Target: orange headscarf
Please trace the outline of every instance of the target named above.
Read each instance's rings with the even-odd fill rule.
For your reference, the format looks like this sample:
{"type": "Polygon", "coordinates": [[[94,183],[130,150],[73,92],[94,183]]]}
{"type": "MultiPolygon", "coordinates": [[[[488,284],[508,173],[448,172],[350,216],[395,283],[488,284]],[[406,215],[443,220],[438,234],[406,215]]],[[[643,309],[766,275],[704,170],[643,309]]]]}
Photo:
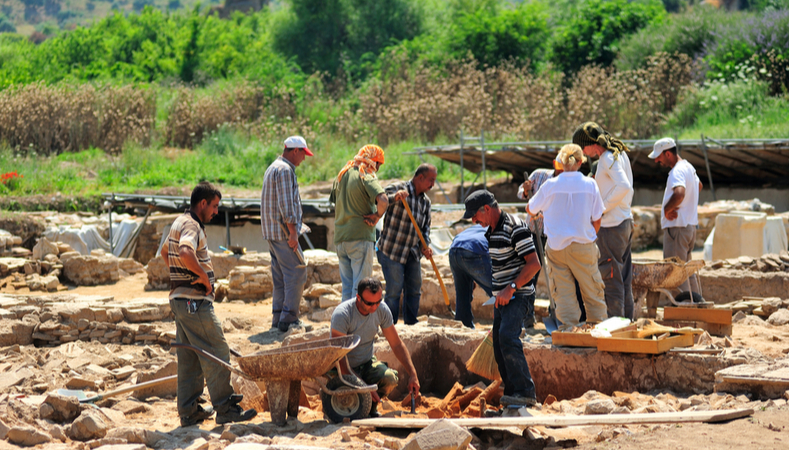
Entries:
{"type": "Polygon", "coordinates": [[[359,167],[360,178],[368,174],[376,174],[376,162],[384,165],[384,152],[378,145],[369,144],[361,148],[356,156],[345,165],[338,175],[337,180],[340,181],[344,174],[352,167],[359,167]]]}

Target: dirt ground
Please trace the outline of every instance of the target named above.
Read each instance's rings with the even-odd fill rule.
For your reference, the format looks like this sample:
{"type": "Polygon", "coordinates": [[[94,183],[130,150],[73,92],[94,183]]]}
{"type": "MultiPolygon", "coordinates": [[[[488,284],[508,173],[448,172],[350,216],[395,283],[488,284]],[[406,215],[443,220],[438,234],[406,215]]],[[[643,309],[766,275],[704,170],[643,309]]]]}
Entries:
{"type": "MultiPolygon", "coordinates": [[[[685,449],[756,448],[787,449],[790,444],[788,440],[789,420],[787,403],[780,401],[780,406],[757,402],[757,411],[752,417],[732,421],[724,424],[630,425],[619,427],[571,427],[551,430],[553,436],[567,435],[569,439],[577,439],[581,449],[640,449],[644,448],[685,449]]],[[[397,438],[402,444],[409,433],[405,431],[373,431],[364,439],[341,443],[338,426],[329,426],[323,418],[317,397],[311,400],[312,409],[300,408],[299,423],[295,428],[289,423],[286,430],[273,430],[266,412],[252,421],[262,434],[277,435],[282,431],[289,437],[275,437],[268,443],[281,444],[352,448],[368,448],[389,438],[397,438]]],[[[231,346],[243,353],[249,353],[282,340],[282,334],[268,330],[271,319],[271,300],[255,303],[232,302],[216,304],[215,310],[221,321],[233,318],[245,320],[250,325],[243,330],[233,330],[226,335],[231,346]]],[[[754,348],[771,358],[788,357],[788,329],[735,325],[733,335],[736,344],[754,348]]],[[[168,291],[145,291],[146,273],[141,273],[123,279],[112,285],[70,288],[68,292],[76,294],[113,296],[118,303],[140,298],[167,298],[168,291]]],[[[149,403],[144,411],[126,416],[129,425],[176,435],[180,432],[174,399],[162,399],[149,403]]],[[[529,442],[520,437],[496,432],[480,431],[475,440],[476,448],[499,449],[528,448],[529,442]]],[[[205,432],[221,433],[226,429],[210,420],[199,427],[205,432]]],[[[123,352],[135,354],[142,351],[141,346],[123,346],[123,352]]],[[[639,257],[660,257],[660,250],[639,253],[639,257]]],[[[175,327],[173,323],[165,323],[164,328],[175,327]]],[[[20,289],[16,294],[25,294],[27,289],[20,289]]]]}

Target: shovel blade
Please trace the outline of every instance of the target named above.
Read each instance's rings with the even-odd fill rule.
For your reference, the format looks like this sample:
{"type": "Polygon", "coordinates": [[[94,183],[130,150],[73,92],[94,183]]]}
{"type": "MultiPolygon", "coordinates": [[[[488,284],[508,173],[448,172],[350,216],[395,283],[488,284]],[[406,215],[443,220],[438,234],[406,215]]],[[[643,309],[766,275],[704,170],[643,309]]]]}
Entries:
{"type": "Polygon", "coordinates": [[[77,397],[80,401],[88,399],[88,398],[84,392],[80,390],[58,389],[57,392],[58,395],[77,397]]]}
{"type": "Polygon", "coordinates": [[[550,335],[559,328],[559,324],[555,318],[554,318],[550,315],[551,316],[544,317],[543,320],[544,325],[549,334],[550,335]]]}

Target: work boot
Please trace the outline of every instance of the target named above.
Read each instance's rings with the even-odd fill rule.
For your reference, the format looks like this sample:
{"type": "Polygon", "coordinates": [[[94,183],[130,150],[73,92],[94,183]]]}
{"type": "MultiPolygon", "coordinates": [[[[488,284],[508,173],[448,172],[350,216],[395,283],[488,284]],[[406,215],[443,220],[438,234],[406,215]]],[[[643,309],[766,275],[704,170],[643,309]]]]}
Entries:
{"type": "Polygon", "coordinates": [[[369,416],[371,418],[377,418],[381,416],[377,409],[378,407],[378,402],[372,402],[370,411],[369,416]]]}
{"type": "Polygon", "coordinates": [[[247,421],[253,418],[257,415],[257,411],[253,409],[244,410],[237,404],[229,403],[225,411],[216,415],[216,424],[222,424],[234,422],[240,422],[247,421]]]}
{"type": "Polygon", "coordinates": [[[533,397],[529,397],[517,395],[506,395],[502,396],[500,400],[500,404],[504,406],[512,406],[510,405],[530,407],[537,405],[537,399],[533,397]]]}
{"type": "Polygon", "coordinates": [[[205,408],[197,404],[197,410],[193,413],[188,416],[180,418],[180,422],[182,427],[186,427],[195,425],[201,423],[206,419],[211,417],[214,413],[213,407],[209,406],[205,408]]]}
{"type": "Polygon", "coordinates": [[[312,331],[313,327],[314,326],[305,324],[301,320],[297,320],[293,322],[282,322],[282,321],[278,323],[278,329],[282,332],[288,332],[291,328],[301,329],[307,332],[312,331]]]}

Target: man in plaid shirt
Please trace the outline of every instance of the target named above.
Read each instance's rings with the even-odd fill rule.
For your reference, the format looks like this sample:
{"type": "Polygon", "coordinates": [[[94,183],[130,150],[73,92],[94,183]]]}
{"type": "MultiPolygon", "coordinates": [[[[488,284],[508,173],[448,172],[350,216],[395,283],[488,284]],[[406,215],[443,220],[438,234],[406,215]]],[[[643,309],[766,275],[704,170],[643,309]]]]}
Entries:
{"type": "Polygon", "coordinates": [[[385,217],[382,233],[377,245],[377,259],[381,265],[386,282],[385,302],[392,312],[394,323],[398,322],[401,293],[403,293],[403,321],[408,325],[417,323],[421,286],[421,276],[420,259],[422,255],[429,258],[433,255],[430,247],[420,248],[420,239],[401,200],[405,199],[427,243],[430,243],[431,212],[431,201],[425,193],[433,187],[437,176],[437,169],[431,164],[423,164],[418,167],[411,181],[394,183],[386,187],[385,191],[388,197],[389,204],[385,217]]]}
{"type": "Polygon", "coordinates": [[[302,136],[291,136],[285,140],[283,153],[267,168],[264,177],[261,198],[261,226],[263,239],[268,241],[271,258],[271,271],[274,288],[272,307],[273,311],[272,328],[276,327],[284,333],[291,327],[303,327],[302,323],[299,319],[299,307],[306,278],[306,269],[300,261],[301,250],[298,241],[299,235],[310,231],[302,222],[302,206],[295,172],[295,168],[301,164],[307,156],[313,156],[302,136]]]}

